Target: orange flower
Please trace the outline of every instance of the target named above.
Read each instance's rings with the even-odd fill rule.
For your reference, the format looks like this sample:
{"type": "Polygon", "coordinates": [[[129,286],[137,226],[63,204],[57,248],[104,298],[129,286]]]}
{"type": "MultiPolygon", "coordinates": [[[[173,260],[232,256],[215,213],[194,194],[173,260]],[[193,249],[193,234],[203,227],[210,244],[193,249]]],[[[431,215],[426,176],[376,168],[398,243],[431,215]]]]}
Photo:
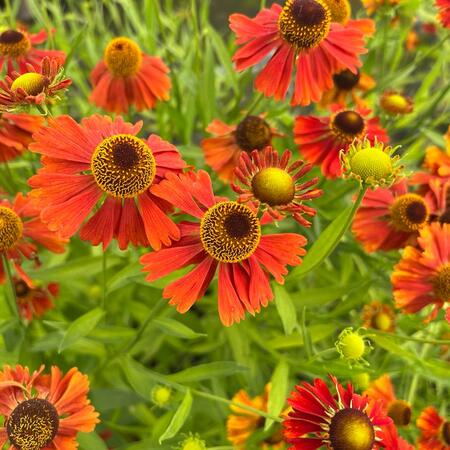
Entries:
{"type": "Polygon", "coordinates": [[[266,307],[273,296],[269,281],[269,273],[273,275],[277,282],[282,283],[287,272],[287,265],[295,266],[301,263],[300,257],[307,252],[303,249],[307,240],[301,235],[290,233],[283,233],[268,235],[261,235],[261,223],[254,211],[248,206],[214,195],[209,175],[204,171],[178,175],[168,173],[167,179],[152,187],[151,192],[198,220],[182,222],[180,226],[181,236],[180,240],[161,250],[144,255],[141,259],[145,272],[149,272],[146,279],[151,282],[182,268],[194,265],[193,269],[181,278],[168,284],[163,291],[163,297],[171,300],[169,304],[176,306],[178,312],[184,313],[190,309],[195,302],[202,298],[218,268],[218,307],[220,319],[226,327],[245,318],[245,310],[253,315],[261,310],[261,306],[266,307]]]}
{"type": "MultiPolygon", "coordinates": [[[[39,210],[34,200],[19,193],[12,204],[6,199],[0,199],[0,253],[4,252],[9,259],[13,260],[16,271],[30,286],[32,283],[28,276],[24,273],[20,266],[23,257],[30,260],[34,260],[36,264],[40,264],[37,254],[37,245],[41,245],[51,251],[56,253],[60,253],[64,251],[64,247],[68,240],[60,238],[57,233],[50,231],[44,223],[39,218],[39,210]]],[[[2,261],[0,259],[0,282],[4,281],[4,270],[2,261]]]]}
{"type": "Polygon", "coordinates": [[[418,450],[450,450],[450,421],[440,416],[435,408],[430,406],[423,410],[417,420],[417,426],[421,432],[421,435],[418,440],[418,450]]]}
{"type": "Polygon", "coordinates": [[[206,131],[214,135],[214,137],[203,139],[201,143],[205,158],[206,163],[218,174],[219,178],[225,182],[232,182],[235,178],[234,169],[239,163],[239,158],[243,152],[250,152],[256,149],[259,151],[270,145],[274,136],[280,136],[276,129],[271,127],[264,119],[264,115],[256,116],[249,115],[236,125],[228,125],[217,119],[216,119],[207,127],[206,131]]]}
{"type": "Polygon", "coordinates": [[[0,118],[0,161],[3,162],[16,158],[24,152],[32,141],[32,134],[37,131],[43,126],[44,120],[42,117],[23,113],[17,114],[3,113],[0,118]]]}
{"type": "Polygon", "coordinates": [[[239,47],[233,58],[237,70],[241,71],[258,64],[271,54],[269,61],[255,80],[255,88],[266,96],[272,96],[278,100],[285,98],[289,87],[294,66],[298,66],[291,105],[306,105],[320,100],[323,92],[332,88],[333,84],[332,75],[345,69],[349,69],[354,73],[361,64],[359,56],[367,52],[364,41],[364,34],[371,34],[374,28],[365,21],[352,21],[345,17],[339,18],[334,15],[329,5],[329,0],[286,0],[283,7],[274,3],[270,9],[262,9],[253,19],[241,14],[231,14],[230,19],[230,27],[236,34],[239,47]],[[346,22],[345,25],[337,22],[346,22]]]}
{"type": "Polygon", "coordinates": [[[117,239],[121,249],[126,249],[130,242],[134,245],[152,246],[155,250],[179,238],[179,229],[166,215],[170,208],[168,204],[155,197],[150,191],[150,187],[160,182],[167,173],[180,172],[186,165],[174,146],[154,134],[143,140],[135,136],[141,130],[142,122],[133,125],[123,121],[122,117],[116,117],[113,121],[110,117],[96,115],[83,119],[80,126],[68,115],[49,119],[49,125],[33,135],[36,142],[30,145],[30,150],[42,154],[43,167],[28,181],[34,189],[31,194],[36,197],[41,208],[41,218],[51,229],[59,230],[64,237],[71,237],[81,226],[80,237],[96,245],[102,243],[105,250],[113,238],[117,239]]]}
{"type": "Polygon", "coordinates": [[[167,74],[169,70],[160,58],[144,54],[135,42],[125,37],[118,37],[110,41],[105,49],[103,60],[98,63],[92,71],[90,77],[93,88],[90,100],[98,106],[108,111],[118,113],[127,113],[131,104],[139,111],[153,108],[158,100],[168,100],[171,81],[167,74]]]}
{"type": "Polygon", "coordinates": [[[303,204],[303,202],[321,196],[323,191],[319,189],[309,189],[319,181],[317,177],[307,181],[301,180],[311,169],[311,165],[299,160],[289,165],[292,154],[288,149],[283,153],[280,160],[278,153],[271,147],[267,147],[259,153],[256,149],[250,154],[242,153],[239,165],[235,171],[238,180],[242,183],[243,187],[233,184],[232,189],[239,194],[238,202],[243,203],[249,202],[259,209],[260,204],[263,210],[276,220],[280,220],[290,214],[301,225],[309,228],[310,224],[302,215],[314,216],[316,212],[313,208],[303,204]]]}
{"type": "Polygon", "coordinates": [[[443,27],[448,28],[450,28],[450,0],[436,0],[434,5],[438,8],[439,12],[439,18],[443,27]]]}
{"type": "Polygon", "coordinates": [[[364,306],[362,314],[363,324],[362,326],[366,328],[371,328],[386,332],[391,332],[395,330],[395,313],[393,309],[388,305],[378,301],[374,301],[364,306]]]}
{"type": "Polygon", "coordinates": [[[435,317],[444,303],[450,301],[450,224],[442,224],[435,222],[421,230],[418,240],[418,248],[409,246],[405,248],[402,259],[395,267],[392,276],[393,292],[397,307],[408,313],[415,313],[429,305],[435,305],[433,312],[429,316],[428,320],[435,317]]]}
{"type": "Polygon", "coordinates": [[[410,423],[412,412],[411,405],[404,400],[397,399],[392,382],[389,375],[385,374],[376,380],[372,382],[368,389],[363,393],[373,400],[381,401],[385,412],[393,421],[396,426],[406,426],[410,423]]]}
{"type": "Polygon", "coordinates": [[[413,101],[410,97],[402,95],[402,94],[392,90],[386,90],[380,98],[380,105],[384,111],[391,115],[404,114],[408,114],[412,112],[414,107],[413,101]]]}
{"type": "Polygon", "coordinates": [[[0,111],[10,111],[32,105],[50,104],[59,99],[57,92],[66,89],[71,83],[70,79],[64,78],[60,61],[56,58],[50,59],[46,56],[42,61],[40,68],[36,69],[31,65],[27,65],[27,72],[20,74],[16,72],[12,72],[10,76],[6,76],[5,80],[0,81],[0,111]]]}
{"type": "Polygon", "coordinates": [[[0,373],[0,415],[4,415],[4,423],[0,430],[0,448],[9,441],[9,449],[74,450],[78,447],[76,440],[77,432],[92,432],[99,421],[97,413],[87,397],[89,390],[89,381],[87,376],[79,372],[77,368],[70,369],[64,376],[58,367],[52,366],[50,375],[43,375],[44,366],[30,374],[28,368],[17,365],[14,369],[6,365],[0,373]]]}
{"type": "Polygon", "coordinates": [[[44,57],[56,58],[63,64],[66,56],[64,52],[55,50],[41,50],[34,47],[34,46],[45,42],[48,36],[46,31],[43,28],[38,34],[30,34],[24,28],[10,29],[3,31],[0,35],[0,72],[6,62],[9,75],[16,69],[23,73],[28,71],[27,64],[32,65],[34,69],[38,70],[44,57]]]}
{"type": "Polygon", "coordinates": [[[358,106],[355,110],[347,109],[341,105],[332,105],[331,110],[333,114],[329,117],[305,116],[299,116],[295,119],[294,132],[294,140],[299,146],[299,150],[308,162],[321,167],[322,172],[326,178],[335,178],[341,175],[342,171],[339,156],[340,150],[347,151],[354,139],[363,139],[366,135],[372,145],[377,138],[378,142],[388,142],[387,132],[380,126],[378,117],[368,118],[371,110],[358,106]]]}
{"type": "Polygon", "coordinates": [[[382,427],[383,439],[382,437],[384,448],[387,450],[415,450],[415,447],[399,436],[397,430],[396,426],[394,424],[390,424],[382,427]]]}

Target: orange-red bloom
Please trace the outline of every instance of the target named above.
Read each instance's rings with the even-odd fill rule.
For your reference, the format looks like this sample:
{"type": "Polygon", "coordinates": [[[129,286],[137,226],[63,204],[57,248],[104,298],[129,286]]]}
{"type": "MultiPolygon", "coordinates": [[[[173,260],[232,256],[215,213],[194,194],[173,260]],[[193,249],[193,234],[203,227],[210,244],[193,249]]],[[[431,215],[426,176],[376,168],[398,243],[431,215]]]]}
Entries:
{"type": "Polygon", "coordinates": [[[92,71],[90,77],[94,89],[89,99],[98,106],[110,112],[127,113],[131,104],[139,111],[153,108],[158,100],[168,100],[171,81],[167,74],[169,70],[159,57],[149,56],[142,52],[135,42],[125,37],[118,37],[109,42],[105,50],[103,60],[98,63],[92,71]]]}
{"type": "Polygon", "coordinates": [[[390,424],[382,427],[382,435],[383,445],[386,450],[415,450],[415,447],[407,442],[407,441],[399,436],[396,426],[394,424],[390,424]]]}
{"type": "Polygon", "coordinates": [[[70,369],[64,376],[58,367],[53,366],[49,375],[42,374],[44,366],[30,374],[29,368],[18,365],[14,368],[5,365],[0,373],[0,415],[4,416],[4,422],[0,430],[0,447],[9,442],[9,450],[22,449],[61,450],[75,450],[78,446],[76,439],[78,432],[92,432],[99,421],[97,413],[87,397],[89,390],[89,382],[88,377],[75,368],[70,369]]]}
{"type": "Polygon", "coordinates": [[[117,239],[121,249],[127,248],[128,244],[148,246],[158,249],[179,238],[179,229],[166,215],[170,208],[168,204],[152,194],[149,188],[159,183],[167,173],[181,172],[185,164],[176,148],[156,135],[151,135],[145,140],[136,137],[142,126],[142,121],[133,125],[118,117],[113,120],[109,117],[96,115],[83,119],[80,125],[68,115],[49,119],[49,125],[33,135],[36,142],[30,145],[30,150],[42,154],[43,167],[28,181],[34,189],[31,194],[36,197],[41,208],[41,218],[51,229],[60,231],[63,236],[70,237],[81,227],[80,237],[96,245],[102,243],[105,249],[113,238],[117,239]]]}
{"type": "Polygon", "coordinates": [[[372,382],[369,387],[363,394],[366,395],[371,399],[381,401],[385,412],[393,421],[396,426],[405,426],[409,424],[411,420],[412,412],[411,405],[404,400],[398,399],[395,394],[394,388],[389,375],[385,374],[372,382]]]}
{"type": "Polygon", "coordinates": [[[228,125],[217,119],[213,120],[205,130],[213,135],[213,137],[201,140],[201,146],[203,150],[206,163],[215,170],[221,180],[228,182],[234,181],[235,177],[234,170],[239,163],[239,158],[243,152],[250,152],[256,149],[259,151],[272,144],[272,138],[278,135],[277,130],[271,127],[264,119],[264,115],[256,116],[249,115],[236,125],[228,125]]]}
{"type": "MultiPolygon", "coordinates": [[[[28,276],[24,273],[20,266],[22,262],[23,258],[34,260],[36,264],[40,263],[37,255],[38,245],[40,245],[55,253],[60,253],[64,251],[65,245],[68,241],[49,229],[39,218],[39,210],[34,200],[19,193],[17,194],[13,203],[11,203],[6,199],[0,199],[0,253],[4,252],[8,258],[13,261],[17,273],[31,285],[31,281],[28,276]]],[[[0,259],[0,282],[4,281],[4,270],[2,261],[0,259]]]]}
{"type": "Polygon", "coordinates": [[[239,165],[235,171],[238,180],[243,186],[232,184],[232,189],[239,194],[238,202],[243,203],[249,202],[259,209],[260,205],[263,211],[267,212],[273,219],[280,220],[289,214],[300,224],[309,228],[310,224],[302,215],[314,216],[316,211],[303,202],[322,196],[322,189],[312,188],[318,181],[317,177],[307,181],[301,179],[311,170],[311,165],[299,160],[289,164],[292,154],[289,150],[284,151],[280,159],[277,152],[271,147],[267,147],[259,153],[256,149],[250,154],[242,153],[239,165]]]}
{"type": "Polygon", "coordinates": [[[405,248],[402,259],[395,267],[392,276],[393,292],[397,307],[408,313],[415,313],[429,305],[435,305],[433,312],[429,315],[429,319],[434,318],[446,302],[450,301],[450,224],[442,224],[435,222],[421,230],[418,239],[418,248],[409,246],[405,248]]]}
{"type": "Polygon", "coordinates": [[[439,11],[439,18],[442,24],[445,28],[450,28],[450,0],[436,0],[435,4],[439,11]]]}
{"type": "Polygon", "coordinates": [[[3,162],[13,159],[22,154],[27,148],[32,141],[32,134],[40,129],[44,123],[44,119],[40,116],[36,116],[23,113],[17,114],[3,113],[0,118],[0,161],[3,162]]]}
{"type": "Polygon", "coordinates": [[[423,410],[417,420],[417,425],[421,432],[421,435],[418,440],[418,450],[450,450],[450,421],[440,416],[435,408],[430,406],[423,410]]]}
{"type": "MultiPolygon", "coordinates": [[[[325,0],[285,0],[284,8],[274,3],[270,9],[262,9],[253,19],[241,14],[230,15],[230,27],[236,34],[239,48],[233,57],[237,70],[241,71],[258,64],[271,53],[270,59],[255,81],[255,87],[266,96],[273,96],[276,100],[284,99],[289,87],[294,66],[298,67],[291,104],[305,105],[319,101],[324,91],[332,88],[333,84],[332,74],[348,69],[354,72],[361,66],[359,56],[367,52],[364,41],[364,32],[367,32],[367,21],[349,21],[344,25],[336,22],[325,0]]],[[[369,33],[373,32],[373,27],[369,27],[369,33]]]]}
{"type": "Polygon", "coordinates": [[[327,117],[309,116],[299,116],[295,119],[294,132],[294,140],[299,146],[299,150],[308,162],[321,167],[322,172],[326,178],[334,178],[340,176],[342,172],[339,156],[340,150],[347,151],[354,139],[363,139],[366,135],[371,144],[375,143],[375,138],[380,142],[387,143],[389,139],[386,132],[380,125],[377,117],[369,118],[370,110],[360,106],[353,110],[345,108],[341,105],[332,105],[331,110],[333,114],[327,117]]]}
{"type": "Polygon", "coordinates": [[[388,305],[384,303],[378,301],[374,301],[369,304],[366,304],[363,309],[362,316],[363,322],[362,326],[366,328],[371,328],[386,332],[390,332],[395,330],[395,318],[396,318],[394,310],[388,305]]]}
{"type": "Polygon", "coordinates": [[[13,70],[18,70],[23,73],[28,71],[27,64],[31,65],[38,70],[44,57],[56,58],[63,64],[66,56],[64,52],[56,50],[41,50],[34,47],[46,41],[48,36],[46,31],[43,29],[36,34],[31,34],[22,28],[17,29],[10,29],[3,31],[0,35],[0,72],[6,62],[8,74],[12,74],[13,70]]]}
{"type": "Polygon", "coordinates": [[[313,385],[306,382],[296,386],[296,390],[292,392],[288,402],[292,409],[283,422],[285,439],[292,445],[291,449],[300,450],[315,450],[325,446],[332,450],[355,448],[367,450],[380,449],[383,435],[380,427],[391,424],[391,419],[384,414],[381,402],[377,401],[369,402],[368,397],[363,397],[355,393],[353,387],[350,382],[345,389],[334,376],[330,376],[337,394],[332,393],[322,379],[315,379],[313,385]],[[353,446],[356,433],[358,437],[358,447],[353,446]]]}
{"type": "Polygon", "coordinates": [[[181,239],[170,246],[159,251],[146,254],[141,259],[148,281],[153,281],[177,270],[191,265],[195,266],[188,274],[166,286],[163,291],[163,297],[171,300],[169,304],[176,306],[178,312],[183,313],[189,310],[195,302],[202,298],[218,269],[218,307],[220,319],[224,325],[229,326],[245,317],[245,310],[253,315],[261,310],[261,306],[267,306],[273,295],[269,282],[269,273],[273,275],[277,282],[282,283],[287,272],[287,265],[295,266],[301,263],[300,257],[307,252],[303,249],[307,240],[299,234],[285,233],[269,235],[261,235],[261,224],[255,212],[248,206],[214,196],[209,175],[204,171],[179,175],[168,174],[167,179],[152,187],[151,193],[171,203],[182,211],[196,218],[196,222],[188,221],[180,223],[181,239]]]}

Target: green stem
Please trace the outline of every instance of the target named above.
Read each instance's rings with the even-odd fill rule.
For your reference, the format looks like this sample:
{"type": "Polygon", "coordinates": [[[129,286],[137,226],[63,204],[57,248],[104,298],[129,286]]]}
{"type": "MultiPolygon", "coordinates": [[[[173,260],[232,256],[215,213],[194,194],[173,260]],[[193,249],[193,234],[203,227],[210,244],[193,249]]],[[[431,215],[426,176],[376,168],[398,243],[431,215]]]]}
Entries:
{"type": "Polygon", "coordinates": [[[101,305],[102,309],[105,309],[106,299],[107,285],[106,281],[107,259],[107,249],[103,250],[102,267],[102,303],[101,305]]]}
{"type": "Polygon", "coordinates": [[[6,279],[7,277],[8,294],[6,295],[7,303],[12,315],[14,315],[20,323],[20,318],[17,300],[15,290],[14,282],[12,276],[9,260],[6,255],[6,253],[2,253],[2,257],[3,265],[5,269],[6,279]]]}
{"type": "Polygon", "coordinates": [[[247,110],[246,113],[247,116],[251,114],[256,108],[264,97],[264,94],[261,92],[259,92],[257,96],[251,104],[247,110]]]}
{"type": "Polygon", "coordinates": [[[399,335],[387,332],[376,330],[369,330],[371,331],[363,336],[369,337],[372,335],[378,335],[389,336],[395,339],[424,343],[424,344],[443,345],[450,345],[450,340],[445,340],[425,339],[416,337],[399,335]]]}

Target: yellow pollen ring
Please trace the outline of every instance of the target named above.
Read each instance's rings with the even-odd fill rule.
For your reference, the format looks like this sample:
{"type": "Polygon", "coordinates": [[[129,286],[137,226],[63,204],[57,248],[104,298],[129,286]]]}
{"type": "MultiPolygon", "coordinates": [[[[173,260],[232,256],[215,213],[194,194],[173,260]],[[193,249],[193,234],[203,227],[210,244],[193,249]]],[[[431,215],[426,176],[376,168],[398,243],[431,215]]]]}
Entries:
{"type": "Polygon", "coordinates": [[[440,268],[437,274],[434,278],[432,283],[434,292],[437,297],[445,302],[450,301],[450,264],[447,264],[440,268]]]}
{"type": "Polygon", "coordinates": [[[48,78],[41,74],[33,72],[29,72],[21,75],[12,82],[11,89],[13,91],[17,91],[17,89],[21,88],[29,95],[35,96],[44,91],[44,89],[48,86],[49,82],[48,78]]]}
{"type": "Polygon", "coordinates": [[[351,16],[351,6],[349,0],[324,0],[326,4],[330,10],[331,16],[331,22],[335,22],[346,25],[351,16]]]}
{"type": "Polygon", "coordinates": [[[261,170],[252,178],[252,190],[255,197],[262,202],[272,206],[289,204],[293,200],[295,193],[295,185],[293,179],[285,170],[275,167],[270,167],[261,170]]]}
{"type": "Polygon", "coordinates": [[[13,248],[22,236],[23,228],[23,223],[19,217],[11,208],[0,206],[0,252],[4,252],[13,248]]]}
{"type": "Polygon", "coordinates": [[[9,29],[0,34],[0,55],[15,58],[19,57],[27,53],[31,47],[31,43],[28,37],[22,32],[15,30],[9,29]]]}
{"type": "Polygon", "coordinates": [[[390,209],[391,219],[392,223],[397,230],[407,232],[413,232],[423,227],[427,221],[429,213],[428,208],[423,198],[416,194],[409,193],[407,194],[401,195],[396,198],[390,209]]]}
{"type": "Polygon", "coordinates": [[[138,72],[142,62],[142,54],[138,45],[133,41],[125,37],[119,37],[110,41],[105,49],[104,56],[104,60],[107,67],[115,77],[128,77],[134,75],[138,72]]]}

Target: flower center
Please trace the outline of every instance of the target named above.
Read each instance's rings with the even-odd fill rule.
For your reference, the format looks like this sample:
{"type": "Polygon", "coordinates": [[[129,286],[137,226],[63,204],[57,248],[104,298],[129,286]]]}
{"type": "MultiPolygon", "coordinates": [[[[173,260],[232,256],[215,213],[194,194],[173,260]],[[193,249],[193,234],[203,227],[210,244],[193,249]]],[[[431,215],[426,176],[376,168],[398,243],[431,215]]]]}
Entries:
{"type": "Polygon", "coordinates": [[[333,132],[337,138],[341,140],[346,142],[350,142],[357,137],[361,137],[365,128],[365,122],[361,115],[354,111],[343,111],[336,114],[330,125],[333,132]]]}
{"type": "Polygon", "coordinates": [[[13,444],[15,448],[22,450],[39,450],[45,448],[54,438],[58,432],[59,422],[58,414],[55,407],[48,401],[44,399],[34,398],[22,402],[14,409],[6,423],[6,429],[9,440],[13,444]]]}
{"type": "Polygon", "coordinates": [[[23,226],[22,222],[19,217],[11,208],[0,206],[0,252],[6,251],[14,247],[22,235],[23,226]]]}
{"type": "Polygon", "coordinates": [[[433,279],[432,283],[434,292],[437,297],[445,302],[450,301],[450,264],[446,264],[441,268],[437,274],[433,279]]]}
{"type": "Polygon", "coordinates": [[[375,435],[374,428],[370,420],[366,414],[358,409],[347,408],[339,411],[333,416],[330,424],[329,437],[331,444],[332,450],[372,450],[375,439],[375,435]]]}
{"type": "Polygon", "coordinates": [[[104,60],[107,67],[115,77],[126,77],[131,76],[137,73],[141,65],[142,59],[141,51],[138,45],[133,41],[124,37],[117,37],[119,38],[112,39],[107,46],[104,53],[104,60]]]}
{"type": "Polygon", "coordinates": [[[349,70],[350,69],[346,69],[334,75],[333,76],[334,84],[341,90],[349,91],[353,89],[358,83],[360,79],[360,71],[358,70],[356,74],[349,70]]]}
{"type": "Polygon", "coordinates": [[[394,422],[396,426],[405,426],[409,424],[411,419],[412,412],[411,407],[409,403],[403,400],[395,400],[390,406],[388,412],[388,416],[391,417],[394,422]]]}
{"type": "Polygon", "coordinates": [[[248,116],[239,123],[236,129],[236,142],[241,149],[248,152],[255,150],[261,150],[270,144],[272,135],[270,127],[266,121],[257,116],[248,116]]]}
{"type": "Polygon", "coordinates": [[[442,425],[442,438],[446,445],[450,445],[450,422],[448,421],[442,425]]]}
{"type": "Polygon", "coordinates": [[[217,204],[207,210],[201,221],[200,228],[200,235],[203,246],[206,252],[212,257],[221,262],[234,263],[244,260],[251,256],[256,249],[259,243],[261,235],[260,223],[256,215],[248,206],[230,201],[226,201],[217,204]]]}
{"type": "Polygon", "coordinates": [[[343,356],[347,359],[352,359],[356,360],[361,358],[365,351],[365,343],[363,338],[356,333],[350,332],[343,335],[339,342],[340,346],[343,356]]]}
{"type": "Polygon", "coordinates": [[[271,206],[288,204],[293,200],[295,193],[295,186],[291,176],[284,170],[276,167],[270,167],[261,170],[254,176],[251,182],[253,193],[258,200],[271,206]]]}
{"type": "Polygon", "coordinates": [[[16,92],[18,88],[22,88],[28,95],[37,95],[43,91],[47,87],[49,83],[49,79],[43,75],[35,72],[26,73],[21,75],[12,82],[11,89],[16,92]]]}
{"type": "Polygon", "coordinates": [[[17,297],[25,297],[28,293],[30,290],[30,289],[26,283],[22,280],[17,280],[15,283],[15,290],[17,297]]]}
{"type": "Polygon", "coordinates": [[[327,36],[330,29],[331,15],[330,11],[324,0],[286,0],[282,11],[279,16],[278,25],[281,36],[283,39],[295,47],[298,51],[310,49],[316,46],[327,36]]]}
{"type": "Polygon", "coordinates": [[[96,148],[93,154],[91,162],[91,169],[96,182],[101,189],[108,194],[114,197],[123,198],[129,198],[137,196],[146,190],[153,182],[156,172],[156,164],[155,159],[151,150],[144,141],[132,135],[124,134],[118,134],[104,139],[96,148]]]}
{"type": "Polygon", "coordinates": [[[350,4],[348,0],[325,0],[326,4],[330,10],[331,16],[331,22],[335,22],[340,23],[345,25],[350,18],[351,14],[351,8],[350,4]]]}
{"type": "Polygon", "coordinates": [[[360,177],[364,182],[372,178],[377,181],[380,181],[387,178],[392,172],[392,162],[389,154],[376,147],[366,147],[355,153],[350,162],[351,171],[360,177]]]}
{"type": "Polygon", "coordinates": [[[428,218],[428,208],[423,198],[416,194],[404,194],[396,198],[390,209],[392,223],[397,230],[407,232],[412,232],[421,228],[426,222],[428,218]]]}
{"type": "Polygon", "coordinates": [[[9,29],[0,34],[0,55],[5,56],[14,57],[12,58],[18,57],[27,53],[31,46],[30,41],[26,35],[21,32],[15,30],[9,29]]]}
{"type": "Polygon", "coordinates": [[[375,315],[373,320],[374,328],[375,328],[382,331],[387,331],[391,328],[392,324],[392,320],[390,316],[388,314],[381,312],[380,312],[375,315]]]}

